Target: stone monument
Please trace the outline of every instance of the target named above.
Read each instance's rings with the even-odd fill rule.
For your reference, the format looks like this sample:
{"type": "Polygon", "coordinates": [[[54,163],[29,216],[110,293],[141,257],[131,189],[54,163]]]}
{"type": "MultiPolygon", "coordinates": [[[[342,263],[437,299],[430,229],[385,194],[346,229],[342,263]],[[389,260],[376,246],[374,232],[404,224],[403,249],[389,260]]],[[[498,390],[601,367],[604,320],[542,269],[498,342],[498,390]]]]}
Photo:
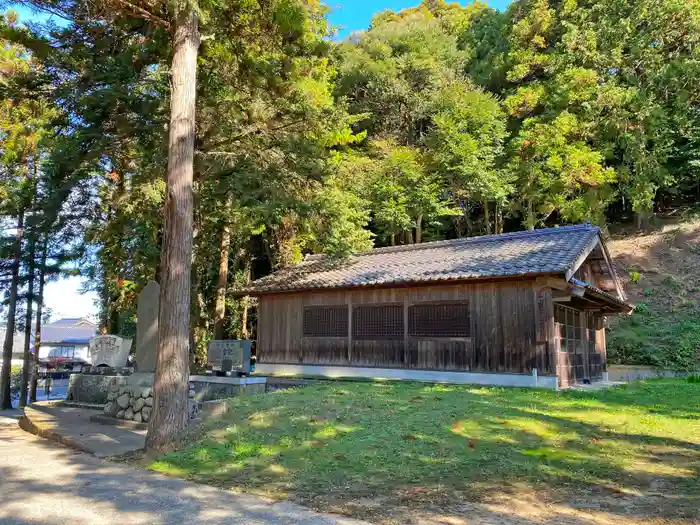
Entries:
{"type": "Polygon", "coordinates": [[[132,339],[119,337],[114,335],[103,335],[92,338],[89,342],[89,352],[92,366],[107,366],[113,368],[118,368],[126,366],[132,342],[132,339]]]}
{"type": "Polygon", "coordinates": [[[137,307],[137,323],[136,346],[135,364],[137,373],[154,373],[156,364],[156,355],[158,343],[158,326],[160,285],[154,281],[149,281],[146,286],[139,295],[137,307]]]}
{"type": "Polygon", "coordinates": [[[248,340],[211,340],[208,344],[208,367],[214,371],[226,373],[231,372],[247,375],[251,374],[251,355],[252,341],[248,340]]]}

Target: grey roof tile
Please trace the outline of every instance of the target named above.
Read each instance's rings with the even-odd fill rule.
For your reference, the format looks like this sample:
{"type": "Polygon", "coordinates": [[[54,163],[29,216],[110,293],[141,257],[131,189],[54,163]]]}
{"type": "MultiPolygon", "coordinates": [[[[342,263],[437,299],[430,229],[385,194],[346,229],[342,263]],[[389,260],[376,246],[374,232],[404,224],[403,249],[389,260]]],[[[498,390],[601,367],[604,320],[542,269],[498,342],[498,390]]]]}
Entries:
{"type": "Polygon", "coordinates": [[[376,249],[354,255],[346,259],[337,260],[317,255],[308,256],[303,262],[281,270],[253,282],[245,293],[256,294],[274,292],[364,286],[385,286],[426,282],[557,273],[564,273],[572,266],[594,237],[599,236],[599,229],[589,224],[450,240],[376,249]]]}

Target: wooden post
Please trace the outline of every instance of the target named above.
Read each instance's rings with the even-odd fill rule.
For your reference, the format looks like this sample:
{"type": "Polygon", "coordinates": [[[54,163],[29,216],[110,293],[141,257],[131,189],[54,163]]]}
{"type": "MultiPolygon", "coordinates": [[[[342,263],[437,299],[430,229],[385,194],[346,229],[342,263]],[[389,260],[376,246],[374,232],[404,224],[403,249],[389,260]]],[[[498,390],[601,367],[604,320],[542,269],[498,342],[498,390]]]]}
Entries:
{"type": "Polygon", "coordinates": [[[580,313],[580,319],[579,323],[582,331],[581,344],[583,352],[582,358],[584,370],[584,377],[591,380],[591,374],[589,360],[589,348],[588,350],[589,340],[588,327],[587,318],[588,316],[587,312],[582,310],[580,313]]]}
{"type": "Polygon", "coordinates": [[[403,344],[404,348],[403,355],[403,363],[405,368],[408,364],[409,338],[408,326],[409,322],[409,300],[408,295],[404,298],[403,305],[404,306],[403,313],[404,321],[403,326],[404,330],[403,339],[403,344]]]}
{"type": "Polygon", "coordinates": [[[353,306],[352,305],[352,299],[351,294],[348,294],[348,336],[347,338],[348,342],[347,357],[349,366],[352,364],[352,324],[353,320],[352,311],[353,306]]]}

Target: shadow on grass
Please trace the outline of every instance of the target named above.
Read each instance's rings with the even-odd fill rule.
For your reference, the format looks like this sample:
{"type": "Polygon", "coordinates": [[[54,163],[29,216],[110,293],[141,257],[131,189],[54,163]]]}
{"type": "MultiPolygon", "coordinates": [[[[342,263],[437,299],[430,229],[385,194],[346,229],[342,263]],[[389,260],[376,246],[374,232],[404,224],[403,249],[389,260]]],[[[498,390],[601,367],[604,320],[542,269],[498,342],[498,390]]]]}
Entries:
{"type": "Polygon", "coordinates": [[[683,519],[700,518],[700,488],[698,481],[700,454],[700,423],[692,417],[700,395],[700,386],[676,381],[640,383],[627,388],[592,392],[561,392],[400,383],[352,383],[311,387],[231,400],[233,417],[206,424],[191,436],[190,446],[160,458],[150,468],[219,486],[296,499],[319,508],[335,507],[349,513],[358,500],[368,501],[370,516],[379,516],[402,507],[451,506],[521,493],[524,487],[570,497],[584,497],[599,502],[606,511],[644,518],[653,515],[683,519]]]}
{"type": "Polygon", "coordinates": [[[56,525],[69,523],[75,525],[97,525],[110,523],[176,525],[185,523],[213,525],[247,523],[257,525],[287,523],[305,523],[323,525],[350,525],[347,520],[339,517],[317,515],[297,506],[271,504],[265,500],[246,495],[237,495],[140,470],[117,462],[104,461],[25,433],[18,429],[0,429],[0,457],[4,459],[0,464],[0,522],[4,525],[26,525],[33,524],[56,525]]]}

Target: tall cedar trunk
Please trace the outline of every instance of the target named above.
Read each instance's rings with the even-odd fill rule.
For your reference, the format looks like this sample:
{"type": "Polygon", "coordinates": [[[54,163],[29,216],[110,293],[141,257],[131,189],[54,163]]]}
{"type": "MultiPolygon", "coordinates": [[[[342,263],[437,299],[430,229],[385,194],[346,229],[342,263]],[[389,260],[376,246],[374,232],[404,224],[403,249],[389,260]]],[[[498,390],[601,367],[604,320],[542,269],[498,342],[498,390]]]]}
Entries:
{"type": "Polygon", "coordinates": [[[24,214],[22,210],[18,216],[17,225],[17,231],[14,249],[13,260],[11,270],[11,280],[5,338],[3,350],[2,370],[0,373],[0,409],[11,409],[12,405],[10,384],[11,378],[11,367],[13,344],[15,328],[15,318],[17,302],[22,239],[24,224],[24,214]]]}
{"type": "MultiPolygon", "coordinates": [[[[224,339],[225,306],[229,267],[230,227],[226,221],[222,228],[219,251],[219,267],[218,278],[216,286],[216,295],[214,325],[214,339],[224,339]]],[[[227,209],[229,211],[230,205],[227,209]]]]}
{"type": "Polygon", "coordinates": [[[35,267],[35,241],[34,232],[30,236],[29,243],[28,274],[25,324],[25,337],[23,353],[23,361],[22,376],[20,396],[20,407],[26,407],[28,397],[30,356],[30,343],[32,327],[31,324],[32,319],[35,267]]]}
{"type": "Polygon", "coordinates": [[[494,233],[499,234],[503,233],[502,222],[502,216],[500,208],[500,204],[496,201],[495,210],[495,228],[494,233]]]}
{"type": "Polygon", "coordinates": [[[417,217],[415,225],[415,243],[421,243],[422,241],[422,214],[417,217]]]}
{"type": "MultiPolygon", "coordinates": [[[[244,296],[241,300],[241,339],[249,339],[248,322],[248,313],[250,300],[249,296],[244,296]]],[[[252,259],[251,257],[244,257],[244,286],[248,287],[251,281],[252,259]]]]}
{"type": "MultiPolygon", "coordinates": [[[[29,239],[28,262],[28,274],[25,325],[25,336],[23,352],[23,361],[20,391],[20,399],[19,404],[21,408],[26,406],[28,397],[30,356],[31,323],[34,297],[35,259],[36,237],[36,227],[30,231],[29,239]]],[[[35,211],[36,205],[36,197],[38,182],[38,161],[35,150],[32,157],[33,173],[33,189],[31,203],[31,209],[35,211]]]]}
{"type": "Polygon", "coordinates": [[[392,232],[390,236],[390,244],[391,246],[395,246],[395,233],[392,232]]]}
{"type": "Polygon", "coordinates": [[[161,282],[158,344],[154,385],[154,404],[148,427],[146,447],[153,450],[166,450],[180,440],[186,428],[188,417],[188,389],[189,375],[188,362],[190,293],[193,215],[193,197],[192,193],[195,128],[197,54],[200,41],[197,13],[189,7],[181,7],[175,18],[171,75],[171,110],[166,201],[163,246],[161,256],[161,282]]]}
{"type": "Polygon", "coordinates": [[[535,228],[535,221],[534,208],[532,200],[528,200],[527,209],[527,216],[526,220],[527,224],[527,229],[532,232],[535,228]]]}
{"type": "MultiPolygon", "coordinates": [[[[114,162],[114,167],[117,179],[117,186],[114,193],[111,204],[114,221],[117,227],[115,232],[116,244],[116,251],[115,258],[118,262],[124,259],[124,248],[125,244],[124,231],[124,221],[121,206],[125,199],[126,190],[125,181],[125,171],[121,157],[117,156],[114,162]]],[[[120,283],[121,279],[119,278],[122,272],[121,266],[116,266],[116,280],[114,292],[110,295],[110,310],[108,322],[108,333],[117,335],[121,333],[121,318],[120,311],[123,303],[124,295],[124,290],[120,283]]]]}
{"type": "Polygon", "coordinates": [[[48,245],[48,234],[45,232],[42,244],[41,261],[39,269],[39,285],[37,299],[37,309],[35,327],[35,352],[33,364],[33,369],[30,388],[30,402],[36,402],[36,397],[38,378],[38,365],[41,341],[41,334],[44,292],[45,273],[48,245]]]}
{"type": "Polygon", "coordinates": [[[487,199],[484,199],[483,202],[484,213],[485,231],[486,235],[490,234],[491,232],[490,221],[489,204],[487,199]]]}

